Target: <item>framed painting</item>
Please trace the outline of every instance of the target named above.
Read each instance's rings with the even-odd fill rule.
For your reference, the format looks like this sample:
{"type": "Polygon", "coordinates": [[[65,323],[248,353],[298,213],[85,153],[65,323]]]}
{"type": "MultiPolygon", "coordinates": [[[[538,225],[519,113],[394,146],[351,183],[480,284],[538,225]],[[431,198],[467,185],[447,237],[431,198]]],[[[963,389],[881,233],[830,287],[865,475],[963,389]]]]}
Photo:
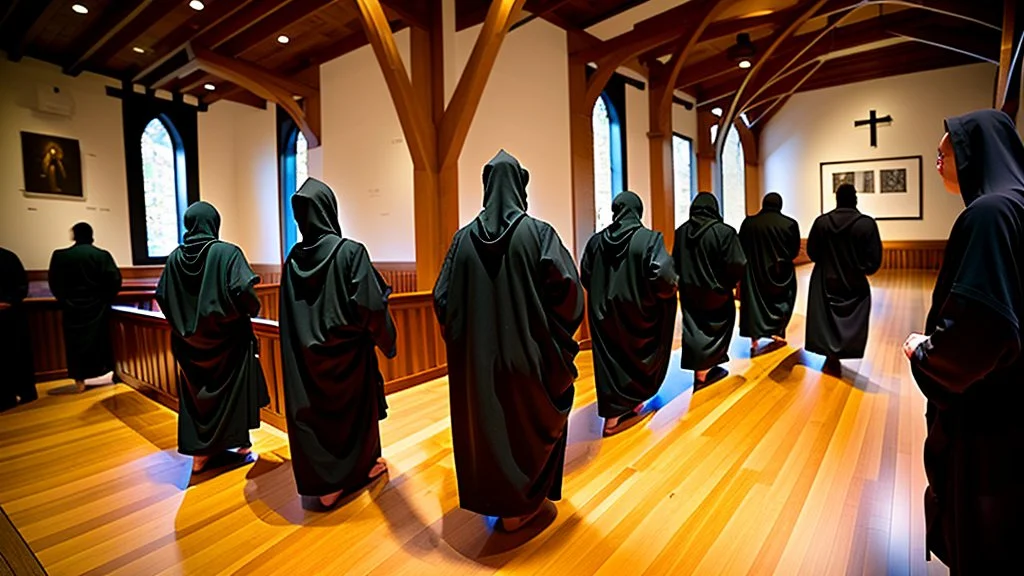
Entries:
{"type": "Polygon", "coordinates": [[[84,199],[80,148],[77,140],[48,135],[26,132],[21,132],[24,185],[24,193],[33,195],[59,197],[75,199],[84,199]]]}
{"type": "Polygon", "coordinates": [[[858,193],[858,209],[878,220],[923,220],[923,156],[907,156],[890,158],[837,162],[824,162],[820,164],[821,192],[821,214],[836,208],[835,191],[840,185],[848,183],[854,185],[858,193]]]}

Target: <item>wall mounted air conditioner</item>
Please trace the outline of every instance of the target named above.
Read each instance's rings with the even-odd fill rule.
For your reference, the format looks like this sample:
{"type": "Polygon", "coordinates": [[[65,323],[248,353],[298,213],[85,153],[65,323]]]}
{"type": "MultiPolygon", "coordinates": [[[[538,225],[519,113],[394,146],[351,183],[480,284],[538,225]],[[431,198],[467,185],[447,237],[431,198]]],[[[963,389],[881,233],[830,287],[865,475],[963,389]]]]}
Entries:
{"type": "Polygon", "coordinates": [[[36,95],[36,104],[35,109],[40,112],[69,117],[73,115],[74,111],[74,102],[70,92],[54,85],[38,85],[36,95]]]}

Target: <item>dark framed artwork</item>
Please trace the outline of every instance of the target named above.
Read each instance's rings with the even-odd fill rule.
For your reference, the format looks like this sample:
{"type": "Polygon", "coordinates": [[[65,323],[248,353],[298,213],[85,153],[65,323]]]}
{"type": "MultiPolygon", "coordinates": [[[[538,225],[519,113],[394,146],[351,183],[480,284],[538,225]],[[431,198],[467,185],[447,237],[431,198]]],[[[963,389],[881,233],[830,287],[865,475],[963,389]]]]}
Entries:
{"type": "Polygon", "coordinates": [[[821,189],[821,214],[835,208],[835,190],[842,184],[853,184],[858,192],[858,209],[878,220],[923,220],[923,156],[918,156],[901,157],[835,162],[824,162],[820,164],[821,189]]]}
{"type": "Polygon", "coordinates": [[[24,193],[29,194],[84,199],[81,156],[78,140],[54,136],[21,131],[24,184],[24,193]]]}

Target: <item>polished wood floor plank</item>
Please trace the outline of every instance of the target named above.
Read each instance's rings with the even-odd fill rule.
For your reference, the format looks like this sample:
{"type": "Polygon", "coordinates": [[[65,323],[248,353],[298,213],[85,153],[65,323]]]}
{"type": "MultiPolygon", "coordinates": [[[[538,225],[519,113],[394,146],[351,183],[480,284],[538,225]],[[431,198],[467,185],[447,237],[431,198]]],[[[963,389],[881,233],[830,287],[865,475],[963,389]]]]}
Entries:
{"type": "MultiPolygon", "coordinates": [[[[66,394],[68,381],[46,383],[39,402],[0,414],[0,503],[50,574],[367,574],[423,576],[433,574],[944,574],[944,566],[924,559],[922,444],[925,436],[924,403],[899,348],[908,332],[922,328],[935,275],[921,272],[890,272],[876,277],[869,347],[864,360],[846,363],[842,379],[820,373],[822,359],[801,350],[805,318],[797,314],[790,328],[791,344],[750,358],[747,341],[734,339],[728,378],[694,394],[691,375],[678,370],[679,350],[662,390],[651,403],[659,410],[641,426],[613,438],[601,438],[590,353],[578,357],[580,375],[570,425],[563,499],[519,535],[495,532],[494,521],[459,510],[445,377],[388,397],[390,417],[381,424],[384,453],[389,462],[389,479],[353,496],[342,507],[327,513],[304,509],[294,487],[286,435],[266,426],[252,435],[259,461],[190,484],[190,459],[176,453],[176,414],[124,386],[98,387],[78,396],[66,394]]],[[[803,268],[797,310],[804,310],[808,268],[803,268]]]]}

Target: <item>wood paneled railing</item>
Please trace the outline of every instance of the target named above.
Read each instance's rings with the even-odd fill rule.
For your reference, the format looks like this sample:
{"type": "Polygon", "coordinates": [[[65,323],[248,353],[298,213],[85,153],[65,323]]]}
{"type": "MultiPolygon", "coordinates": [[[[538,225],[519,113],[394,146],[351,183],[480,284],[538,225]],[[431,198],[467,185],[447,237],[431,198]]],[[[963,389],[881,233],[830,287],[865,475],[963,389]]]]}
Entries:
{"type": "MultiPolygon", "coordinates": [[[[114,308],[112,327],[117,373],[121,380],[171,408],[177,410],[178,376],[170,346],[171,330],[163,315],[157,312],[119,306],[114,308]]],[[[378,350],[378,360],[385,383],[385,392],[389,394],[442,376],[446,373],[445,350],[434,315],[431,293],[414,293],[392,296],[391,309],[398,334],[397,357],[388,361],[378,350]]],[[[260,359],[272,402],[262,413],[264,421],[281,429],[285,428],[284,386],[282,370],[280,332],[277,322],[264,319],[254,319],[254,331],[260,343],[260,359]]]]}
{"type": "MultiPolygon", "coordinates": [[[[883,241],[882,269],[891,270],[940,270],[946,245],[946,240],[925,240],[923,241],[883,241]]],[[[811,263],[806,251],[806,239],[802,239],[800,255],[795,262],[798,265],[811,263]]]]}

